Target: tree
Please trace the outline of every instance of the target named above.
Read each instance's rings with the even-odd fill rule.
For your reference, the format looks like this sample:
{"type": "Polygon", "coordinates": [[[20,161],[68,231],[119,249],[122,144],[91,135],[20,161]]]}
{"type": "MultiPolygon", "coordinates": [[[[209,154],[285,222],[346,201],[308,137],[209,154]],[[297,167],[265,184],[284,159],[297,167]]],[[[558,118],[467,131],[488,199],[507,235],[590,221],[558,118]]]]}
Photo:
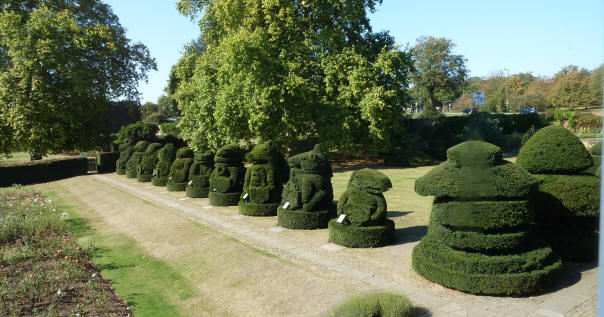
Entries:
{"type": "Polygon", "coordinates": [[[443,100],[452,101],[459,97],[466,82],[468,72],[464,62],[468,61],[461,55],[454,55],[452,51],[455,45],[452,41],[444,38],[427,37],[423,36],[417,39],[417,43],[410,51],[414,60],[415,71],[411,75],[411,79],[415,89],[420,93],[424,95],[427,102],[424,112],[435,112],[437,107],[441,106],[443,100]]]}
{"type": "Polygon", "coordinates": [[[7,154],[17,149],[28,151],[34,159],[53,151],[78,148],[87,149],[99,144],[104,128],[103,114],[109,101],[122,97],[133,99],[138,97],[137,84],[140,80],[145,80],[147,71],[157,68],[145,45],[131,43],[109,6],[98,0],[78,0],[20,1],[12,0],[3,2],[0,7],[0,59],[4,60],[0,67],[0,152],[7,154]]]}
{"type": "Polygon", "coordinates": [[[269,1],[251,0],[224,1],[182,0],[177,3],[182,13],[192,17],[201,16],[200,27],[206,50],[198,54],[185,54],[175,69],[176,79],[169,84],[183,114],[179,126],[183,135],[195,149],[216,148],[226,143],[269,139],[281,146],[290,146],[300,137],[317,137],[323,144],[352,152],[360,144],[373,151],[388,149],[397,139],[396,134],[401,128],[400,120],[407,101],[408,74],[411,67],[409,55],[395,46],[392,38],[386,33],[372,33],[366,11],[371,10],[381,1],[326,0],[308,1],[274,0],[269,1]]]}
{"type": "Polygon", "coordinates": [[[157,103],[158,107],[158,111],[162,114],[167,117],[180,117],[180,111],[177,104],[176,100],[172,97],[167,95],[161,95],[158,99],[157,103]]]}
{"type": "Polygon", "coordinates": [[[589,85],[589,72],[584,69],[580,69],[576,66],[570,65],[562,68],[554,77],[554,83],[551,90],[550,96],[552,104],[557,107],[567,107],[574,108],[579,105],[587,106],[591,103],[593,96],[590,92],[589,85]]]}
{"type": "Polygon", "coordinates": [[[604,67],[604,63],[591,72],[589,79],[589,87],[591,98],[590,105],[595,106],[602,106],[603,102],[603,97],[604,67]]]}

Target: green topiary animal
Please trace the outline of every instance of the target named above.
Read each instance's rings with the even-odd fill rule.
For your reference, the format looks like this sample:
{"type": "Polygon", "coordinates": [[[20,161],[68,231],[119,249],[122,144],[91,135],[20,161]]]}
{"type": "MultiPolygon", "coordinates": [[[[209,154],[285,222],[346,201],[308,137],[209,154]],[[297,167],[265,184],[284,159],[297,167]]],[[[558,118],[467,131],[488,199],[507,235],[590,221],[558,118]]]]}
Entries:
{"type": "Polygon", "coordinates": [[[130,157],[126,165],[126,174],[127,178],[137,178],[137,173],[138,167],[145,151],[149,145],[149,141],[138,141],[134,147],[134,151],[130,157]]]}
{"type": "Polygon", "coordinates": [[[246,171],[243,187],[243,194],[238,204],[240,213],[249,216],[276,216],[284,184],[287,182],[289,170],[286,160],[280,152],[277,147],[273,146],[271,142],[255,145],[252,150],[245,156],[246,160],[252,164],[246,171]]]}
{"type": "Polygon", "coordinates": [[[153,174],[152,183],[155,186],[166,186],[169,176],[171,166],[176,157],[176,149],[172,143],[168,143],[158,151],[158,161],[153,174]]]}
{"type": "Polygon", "coordinates": [[[283,191],[281,202],[278,209],[278,222],[280,226],[292,229],[309,229],[326,228],[329,220],[335,216],[335,209],[333,205],[333,190],[331,182],[331,178],[333,174],[328,158],[321,150],[319,144],[311,151],[293,156],[288,160],[289,168],[290,172],[289,179],[283,191]]]}
{"type": "Polygon", "coordinates": [[[226,145],[219,149],[214,159],[215,167],[210,177],[210,189],[209,198],[211,205],[218,206],[233,206],[237,205],[243,189],[243,184],[245,176],[245,168],[242,162],[245,152],[239,145],[235,144],[226,145]]]}
{"type": "Polygon", "coordinates": [[[528,229],[534,218],[528,198],[535,192],[539,180],[514,164],[502,160],[501,150],[497,146],[481,141],[469,141],[450,148],[447,152],[448,160],[417,180],[415,186],[419,194],[436,196],[433,207],[427,234],[413,250],[412,263],[414,270],[424,277],[439,284],[473,294],[498,295],[518,295],[534,292],[551,286],[561,268],[561,261],[548,245],[543,242],[528,229]]]}
{"type": "Polygon", "coordinates": [[[151,182],[153,173],[157,164],[158,158],[157,159],[158,152],[162,147],[160,143],[151,143],[144,152],[139,165],[138,164],[137,177],[138,182],[151,182]]]}
{"type": "Polygon", "coordinates": [[[337,212],[339,216],[345,215],[344,221],[339,222],[335,220],[329,221],[329,236],[331,242],[349,247],[374,247],[386,245],[394,240],[394,222],[386,218],[387,206],[383,193],[393,187],[390,179],[381,172],[369,169],[362,169],[352,173],[347,189],[340,197],[338,201],[337,212]]]}
{"type": "Polygon", "coordinates": [[[214,167],[214,153],[211,151],[204,152],[195,154],[193,163],[189,171],[189,177],[188,175],[189,182],[186,189],[187,196],[193,198],[207,198],[209,194],[209,189],[210,185],[209,180],[214,167]]]}
{"type": "Polygon", "coordinates": [[[194,152],[190,149],[185,147],[179,149],[176,153],[176,158],[171,166],[167,184],[166,185],[167,191],[185,191],[188,181],[188,173],[193,162],[194,152]]]}

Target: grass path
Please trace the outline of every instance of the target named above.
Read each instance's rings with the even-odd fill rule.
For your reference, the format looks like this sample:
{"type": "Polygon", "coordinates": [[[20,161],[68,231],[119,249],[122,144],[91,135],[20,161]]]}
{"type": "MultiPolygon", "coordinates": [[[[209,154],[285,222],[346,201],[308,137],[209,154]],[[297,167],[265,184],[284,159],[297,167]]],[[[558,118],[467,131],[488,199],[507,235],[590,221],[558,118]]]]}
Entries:
{"type": "Polygon", "coordinates": [[[52,195],[70,208],[72,227],[78,231],[82,243],[93,242],[96,248],[94,260],[102,270],[104,275],[112,281],[117,291],[131,307],[137,316],[294,316],[315,316],[349,296],[369,287],[345,281],[319,270],[303,267],[251,246],[184,218],[170,209],[163,208],[86,176],[35,186],[41,190],[52,195]]]}

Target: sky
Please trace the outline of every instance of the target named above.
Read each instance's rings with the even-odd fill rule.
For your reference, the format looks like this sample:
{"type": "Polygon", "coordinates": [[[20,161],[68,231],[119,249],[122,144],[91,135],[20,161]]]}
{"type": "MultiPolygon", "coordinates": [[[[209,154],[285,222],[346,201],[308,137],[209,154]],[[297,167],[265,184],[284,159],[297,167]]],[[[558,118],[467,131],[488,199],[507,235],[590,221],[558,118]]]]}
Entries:
{"type": "MultiPolygon", "coordinates": [[[[537,76],[552,76],[564,66],[571,64],[592,70],[604,62],[604,0],[559,0],[453,1],[435,0],[429,1],[383,0],[382,4],[370,17],[373,31],[389,31],[401,47],[413,46],[419,36],[445,37],[457,45],[453,53],[463,55],[467,60],[466,64],[472,76],[486,77],[498,73],[507,74],[506,69],[512,74],[529,72],[537,76]]],[[[176,9],[175,0],[103,0],[111,5],[131,40],[145,44],[157,62],[158,70],[149,73],[149,81],[139,85],[143,103],[148,101],[156,102],[167,84],[170,69],[178,60],[182,52],[183,45],[198,37],[200,32],[197,23],[179,14],[176,9]]]]}

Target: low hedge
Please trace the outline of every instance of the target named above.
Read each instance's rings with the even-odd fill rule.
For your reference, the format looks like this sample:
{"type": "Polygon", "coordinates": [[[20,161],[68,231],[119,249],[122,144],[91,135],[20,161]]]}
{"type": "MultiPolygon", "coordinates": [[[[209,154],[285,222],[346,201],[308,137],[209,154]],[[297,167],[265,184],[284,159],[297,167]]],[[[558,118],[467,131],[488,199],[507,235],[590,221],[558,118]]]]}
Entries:
{"type": "Polygon", "coordinates": [[[249,216],[264,217],[277,216],[277,209],[280,203],[264,204],[250,202],[240,201],[238,203],[239,213],[243,215],[249,216]]]}
{"type": "Polygon", "coordinates": [[[279,226],[290,229],[310,230],[317,229],[326,228],[330,219],[334,218],[336,215],[336,206],[332,204],[332,208],[325,210],[309,212],[305,212],[302,210],[289,210],[283,209],[282,205],[279,205],[277,212],[279,226]]]}
{"type": "Polygon", "coordinates": [[[106,173],[112,173],[116,171],[116,167],[117,161],[120,156],[120,152],[97,152],[96,159],[96,165],[97,173],[101,174],[106,173]]]}
{"type": "Polygon", "coordinates": [[[528,201],[485,201],[463,202],[452,201],[448,202],[441,202],[437,200],[434,202],[431,217],[436,223],[458,229],[465,230],[485,231],[494,230],[507,229],[519,226],[529,225],[533,218],[533,214],[530,209],[528,201]]]}
{"type": "Polygon", "coordinates": [[[602,141],[600,140],[590,148],[590,153],[593,155],[602,155],[602,141]]]}
{"type": "Polygon", "coordinates": [[[364,317],[368,316],[391,317],[408,317],[413,316],[413,307],[410,301],[403,295],[387,292],[382,292],[378,293],[370,293],[354,297],[341,304],[326,316],[339,317],[364,317]]]}
{"type": "Polygon", "coordinates": [[[208,196],[209,198],[210,204],[213,206],[237,206],[239,201],[241,194],[240,192],[230,193],[220,193],[212,191],[210,191],[208,196]]]}
{"type": "Polygon", "coordinates": [[[490,274],[478,273],[474,274],[462,272],[444,267],[434,262],[433,259],[425,256],[427,253],[422,249],[426,248],[426,244],[422,241],[413,249],[412,263],[413,269],[427,279],[442,285],[448,287],[472,294],[489,295],[521,295],[531,293],[548,288],[554,285],[561,270],[562,266],[562,261],[557,261],[541,269],[518,273],[490,274]]]}
{"type": "Polygon", "coordinates": [[[461,250],[490,253],[496,253],[507,252],[515,250],[521,250],[529,246],[534,237],[532,233],[528,231],[521,231],[510,233],[484,233],[469,231],[453,230],[437,223],[432,222],[428,228],[428,233],[434,240],[456,249],[461,250]]]}
{"type": "Polygon", "coordinates": [[[329,234],[329,241],[336,244],[352,248],[369,248],[385,246],[393,242],[395,233],[394,229],[395,225],[393,220],[385,218],[384,225],[376,226],[360,227],[338,223],[336,219],[330,220],[328,224],[329,234]]]}
{"type": "Polygon", "coordinates": [[[83,157],[75,158],[61,158],[38,161],[33,161],[13,163],[3,164],[0,165],[0,187],[10,186],[14,184],[19,184],[23,185],[46,182],[87,174],[88,170],[88,159],[83,157]]]}

